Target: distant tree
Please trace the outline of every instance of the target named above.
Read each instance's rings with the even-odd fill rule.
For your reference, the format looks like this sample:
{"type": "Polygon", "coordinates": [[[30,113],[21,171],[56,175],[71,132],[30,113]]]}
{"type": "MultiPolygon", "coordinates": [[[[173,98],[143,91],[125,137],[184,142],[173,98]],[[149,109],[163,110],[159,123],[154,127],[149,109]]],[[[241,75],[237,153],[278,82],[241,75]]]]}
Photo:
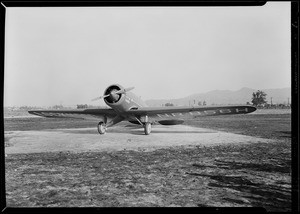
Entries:
{"type": "Polygon", "coordinates": [[[250,102],[254,103],[252,104],[256,106],[261,105],[267,103],[266,100],[266,96],[268,95],[264,92],[259,90],[257,92],[253,92],[252,97],[252,101],[250,102]]]}
{"type": "Polygon", "coordinates": [[[174,106],[174,104],[170,103],[166,103],[165,106],[174,106]]]}
{"type": "Polygon", "coordinates": [[[201,106],[202,104],[201,100],[200,102],[199,100],[198,105],[201,106]]]}
{"type": "Polygon", "coordinates": [[[247,102],[246,105],[251,105],[250,102],[247,102]]]}
{"type": "Polygon", "coordinates": [[[55,105],[50,108],[54,109],[63,109],[63,106],[61,105],[55,105]]]}
{"type": "Polygon", "coordinates": [[[206,105],[206,101],[203,101],[203,105],[205,106],[206,105]]]}

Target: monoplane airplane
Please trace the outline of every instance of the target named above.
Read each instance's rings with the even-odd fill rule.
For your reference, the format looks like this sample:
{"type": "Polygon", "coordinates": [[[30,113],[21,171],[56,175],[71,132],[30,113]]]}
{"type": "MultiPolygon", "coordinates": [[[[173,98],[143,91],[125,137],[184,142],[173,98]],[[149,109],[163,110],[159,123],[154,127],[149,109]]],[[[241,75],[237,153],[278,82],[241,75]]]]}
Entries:
{"type": "Polygon", "coordinates": [[[246,105],[244,106],[204,106],[176,107],[172,106],[168,107],[149,107],[136,95],[129,91],[133,89],[133,87],[129,88],[125,88],[118,84],[114,84],[109,86],[104,92],[104,95],[93,99],[94,100],[104,99],[105,103],[111,108],[84,109],[70,110],[37,110],[29,111],[30,114],[46,117],[67,118],[96,118],[99,122],[97,127],[100,134],[105,134],[107,128],[125,120],[135,124],[139,124],[144,127],[144,131],[146,135],[149,135],[151,131],[151,124],[157,123],[157,122],[163,125],[173,125],[180,124],[184,122],[183,118],[199,116],[227,115],[232,114],[243,114],[250,113],[256,110],[255,107],[246,105]]]}

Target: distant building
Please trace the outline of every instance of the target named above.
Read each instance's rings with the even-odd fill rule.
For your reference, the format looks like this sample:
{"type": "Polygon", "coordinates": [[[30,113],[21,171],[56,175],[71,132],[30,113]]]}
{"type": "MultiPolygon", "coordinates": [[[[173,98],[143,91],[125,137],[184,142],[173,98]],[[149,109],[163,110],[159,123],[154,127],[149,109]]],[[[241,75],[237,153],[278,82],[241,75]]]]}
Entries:
{"type": "Polygon", "coordinates": [[[78,104],[77,107],[77,109],[84,109],[88,108],[88,105],[86,104],[82,105],[84,104],[78,104]]]}
{"type": "Polygon", "coordinates": [[[165,106],[174,106],[174,104],[170,103],[166,103],[165,106]]]}

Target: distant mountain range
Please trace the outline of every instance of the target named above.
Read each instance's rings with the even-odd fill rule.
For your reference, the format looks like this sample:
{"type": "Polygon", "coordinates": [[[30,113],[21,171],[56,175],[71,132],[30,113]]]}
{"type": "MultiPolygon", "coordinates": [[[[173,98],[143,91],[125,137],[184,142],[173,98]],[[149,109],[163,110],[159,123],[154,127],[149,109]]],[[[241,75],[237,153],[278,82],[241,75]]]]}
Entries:
{"type": "MultiPolygon", "coordinates": [[[[201,102],[205,101],[207,105],[219,105],[242,104],[246,104],[247,102],[251,103],[252,93],[257,91],[259,89],[255,89],[244,87],[237,91],[223,90],[216,90],[210,91],[206,93],[200,93],[191,95],[183,98],[175,99],[156,99],[146,100],[146,104],[150,106],[161,106],[167,103],[171,103],[177,106],[185,106],[194,105],[198,105],[199,100],[201,102]]],[[[271,96],[272,98],[272,103],[275,104],[280,104],[280,103],[284,104],[291,103],[291,88],[283,88],[279,89],[262,89],[267,95],[267,102],[271,104],[271,96]]]]}

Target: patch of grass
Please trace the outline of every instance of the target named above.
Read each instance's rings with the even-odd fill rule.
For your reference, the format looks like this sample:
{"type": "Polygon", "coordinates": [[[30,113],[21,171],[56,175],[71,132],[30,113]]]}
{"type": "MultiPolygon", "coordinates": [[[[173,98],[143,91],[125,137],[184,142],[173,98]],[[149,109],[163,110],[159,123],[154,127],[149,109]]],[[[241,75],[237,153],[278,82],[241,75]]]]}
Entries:
{"type": "Polygon", "coordinates": [[[46,153],[9,155],[6,160],[7,202],[9,206],[97,206],[101,207],[110,206],[178,206],[229,206],[261,206],[270,211],[289,211],[291,206],[290,163],[290,144],[279,141],[272,143],[243,144],[226,146],[183,148],[185,147],[159,149],[150,152],[128,151],[89,153],[46,153]]]}
{"type": "Polygon", "coordinates": [[[244,115],[225,116],[203,117],[195,118],[191,120],[186,120],[184,124],[193,126],[198,127],[214,129],[218,130],[223,131],[252,136],[272,139],[276,139],[291,138],[291,114],[246,114],[244,115]]]}
{"type": "Polygon", "coordinates": [[[7,131],[21,131],[40,130],[51,129],[72,128],[81,128],[92,127],[96,127],[97,123],[97,122],[93,121],[80,119],[64,118],[51,118],[37,117],[33,117],[31,118],[5,118],[4,121],[4,130],[7,131]]]}

